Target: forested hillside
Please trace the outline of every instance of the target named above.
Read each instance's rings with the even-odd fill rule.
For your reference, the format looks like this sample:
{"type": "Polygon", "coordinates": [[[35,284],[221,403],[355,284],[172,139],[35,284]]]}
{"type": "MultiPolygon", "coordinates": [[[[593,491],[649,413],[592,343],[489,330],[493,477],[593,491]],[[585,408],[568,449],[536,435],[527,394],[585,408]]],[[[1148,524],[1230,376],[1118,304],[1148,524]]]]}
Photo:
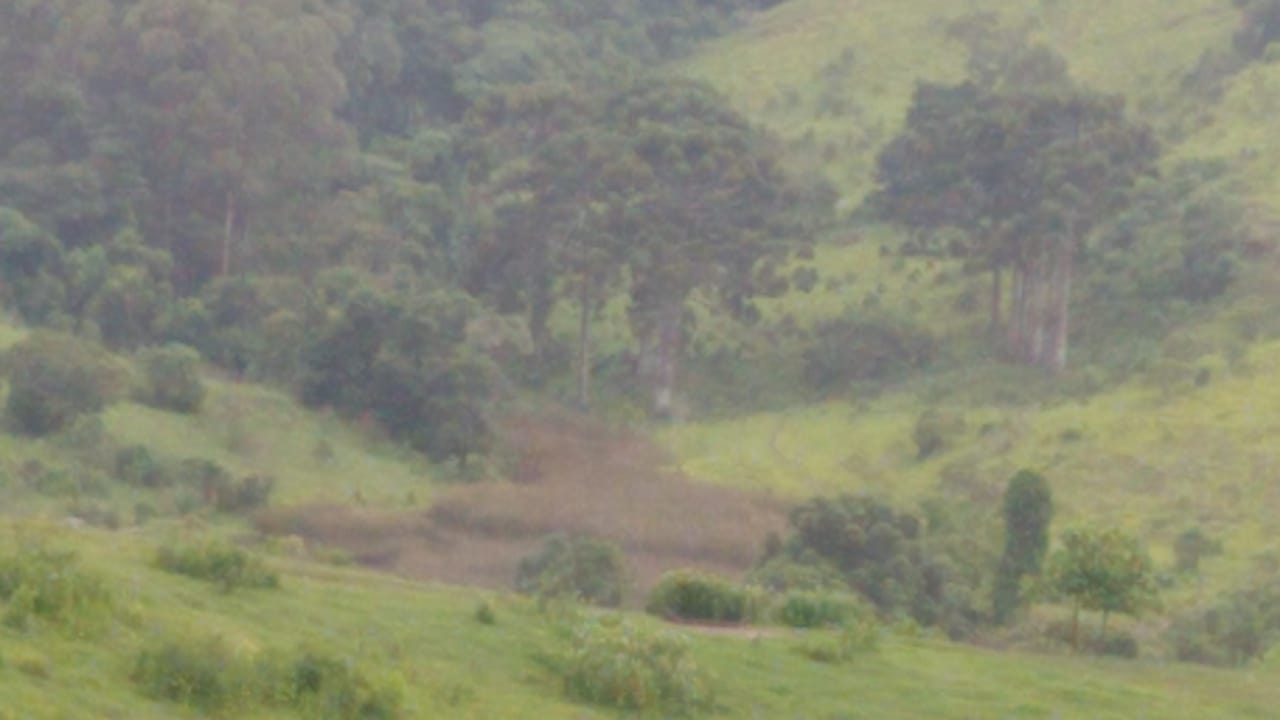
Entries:
{"type": "Polygon", "coordinates": [[[904,2],[881,0],[0,0],[0,401],[0,717],[148,717],[515,717],[712,716],[901,717],[1260,717],[1273,705],[1280,620],[1280,548],[1273,431],[1280,427],[1280,284],[1276,284],[1280,152],[1271,125],[1280,92],[1280,1],[1258,0],[904,2]],[[44,711],[26,709],[51,687],[70,689],[44,711]]]}

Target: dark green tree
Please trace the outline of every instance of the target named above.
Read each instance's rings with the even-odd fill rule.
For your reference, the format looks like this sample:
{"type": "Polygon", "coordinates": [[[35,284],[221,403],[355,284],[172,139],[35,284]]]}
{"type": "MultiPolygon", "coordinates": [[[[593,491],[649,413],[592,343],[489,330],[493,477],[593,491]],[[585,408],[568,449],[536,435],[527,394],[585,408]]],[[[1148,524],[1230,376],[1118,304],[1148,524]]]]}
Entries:
{"type": "Polygon", "coordinates": [[[1152,174],[1159,149],[1150,128],[1127,119],[1121,99],[1059,84],[1033,90],[989,81],[994,90],[970,82],[954,86],[920,85],[904,131],[883,150],[878,161],[879,189],[870,202],[882,216],[933,237],[954,238],[938,251],[960,256],[988,267],[993,275],[991,314],[993,328],[999,325],[1002,305],[1001,270],[1007,267],[1013,274],[1005,348],[1015,360],[1059,372],[1066,367],[1071,295],[1077,261],[1094,227],[1125,205],[1131,187],[1139,177],[1152,174]]]}
{"type": "Polygon", "coordinates": [[[997,623],[1008,623],[1022,602],[1021,583],[1024,577],[1033,577],[1039,575],[1049,542],[1049,528],[1053,513],[1052,494],[1048,483],[1040,473],[1025,469],[1019,471],[1010,479],[1004,495],[1003,506],[1005,533],[1004,550],[997,570],[993,592],[993,614],[997,623]]]}

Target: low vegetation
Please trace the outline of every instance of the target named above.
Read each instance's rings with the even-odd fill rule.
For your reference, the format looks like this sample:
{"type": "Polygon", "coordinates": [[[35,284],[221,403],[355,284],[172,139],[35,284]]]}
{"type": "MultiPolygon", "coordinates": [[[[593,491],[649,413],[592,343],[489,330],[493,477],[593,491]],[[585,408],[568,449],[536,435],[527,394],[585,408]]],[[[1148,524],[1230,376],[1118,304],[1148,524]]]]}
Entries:
{"type": "Polygon", "coordinates": [[[209,541],[202,544],[163,546],[157,550],[154,563],[157,568],[168,572],[207,581],[214,584],[224,593],[242,588],[253,589],[274,589],[280,586],[279,575],[268,568],[261,559],[241,549],[220,541],[209,541]]]}

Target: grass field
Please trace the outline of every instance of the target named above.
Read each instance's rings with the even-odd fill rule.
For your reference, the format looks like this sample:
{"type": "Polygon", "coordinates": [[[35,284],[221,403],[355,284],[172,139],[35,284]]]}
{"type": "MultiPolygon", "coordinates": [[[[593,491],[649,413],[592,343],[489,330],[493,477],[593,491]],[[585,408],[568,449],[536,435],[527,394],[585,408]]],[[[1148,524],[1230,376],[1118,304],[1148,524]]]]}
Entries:
{"type": "MultiPolygon", "coordinates": [[[[329,650],[366,673],[403,690],[405,718],[610,718],[621,714],[566,701],[549,660],[566,649],[555,620],[525,601],[468,590],[416,584],[366,572],[324,567],[277,558],[271,562],[284,573],[280,590],[212,592],[198,581],[167,575],[147,565],[157,541],[124,534],[44,528],[36,530],[49,544],[79,550],[82,568],[101,575],[117,598],[117,616],[99,636],[78,638],[52,627],[23,633],[0,628],[0,718],[164,718],[197,716],[172,704],[146,700],[129,681],[132,657],[149,638],[161,632],[220,634],[245,654],[302,645],[329,650]],[[496,607],[497,624],[484,626],[473,619],[476,603],[488,596],[496,607]]],[[[886,629],[879,649],[840,666],[816,663],[795,652],[797,637],[781,631],[754,638],[693,633],[693,657],[713,674],[717,695],[715,717],[731,718],[1126,718],[1267,718],[1280,698],[1280,667],[1269,665],[1233,673],[1186,667],[1003,654],[896,635],[886,629]]],[[[296,717],[264,711],[236,717],[296,717]]],[[[14,540],[10,527],[0,545],[6,553],[14,540]]]]}

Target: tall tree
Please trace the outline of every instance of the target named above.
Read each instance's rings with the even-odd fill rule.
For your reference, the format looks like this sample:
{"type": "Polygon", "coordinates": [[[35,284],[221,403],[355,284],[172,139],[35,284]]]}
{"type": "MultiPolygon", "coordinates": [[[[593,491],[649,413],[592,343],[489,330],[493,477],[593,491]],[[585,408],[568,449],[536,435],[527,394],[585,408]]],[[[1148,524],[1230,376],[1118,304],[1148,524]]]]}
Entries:
{"type": "Polygon", "coordinates": [[[996,622],[1007,622],[1022,602],[1020,584],[1023,578],[1039,574],[1049,541],[1049,527],[1053,512],[1052,495],[1047,481],[1038,473],[1024,469],[1016,473],[1009,481],[1003,500],[1003,510],[1005,525],[1005,538],[1004,549],[997,572],[993,594],[993,609],[996,622]]]}
{"type": "Polygon", "coordinates": [[[988,264],[993,273],[992,321],[997,326],[1001,315],[1000,270],[1009,266],[1014,274],[1006,334],[1007,352],[1019,361],[1060,372],[1066,364],[1071,289],[1078,255],[1094,226],[1124,205],[1127,191],[1139,176],[1153,173],[1158,148],[1150,128],[1127,120],[1121,99],[1078,89],[1050,92],[990,92],[970,82],[955,87],[920,85],[905,131],[880,153],[878,175],[880,187],[872,201],[882,216],[924,232],[959,231],[965,240],[953,251],[988,264]]]}
{"type": "Polygon", "coordinates": [[[813,227],[807,222],[822,222],[831,206],[831,194],[805,192],[783,169],[778,143],[734,112],[720,95],[696,81],[643,79],[610,100],[604,121],[628,137],[632,154],[652,179],[635,205],[629,238],[633,248],[630,313],[633,331],[640,344],[640,371],[653,389],[653,409],[658,414],[670,414],[686,337],[686,301],[694,293],[719,302],[730,314],[750,319],[755,311],[751,298],[785,291],[788,281],[778,272],[783,262],[811,242],[813,227]]]}
{"type": "Polygon", "coordinates": [[[342,18],[300,0],[270,0],[252,3],[226,3],[213,0],[142,0],[128,7],[120,23],[108,83],[115,89],[114,106],[127,115],[136,146],[145,148],[144,165],[154,198],[143,227],[172,251],[188,285],[234,270],[233,263],[261,259],[269,248],[249,242],[253,234],[286,233],[285,223],[272,224],[303,200],[320,194],[349,141],[335,114],[345,98],[344,80],[334,64],[342,18]]]}
{"type": "Polygon", "coordinates": [[[1105,638],[1108,616],[1114,612],[1136,615],[1154,603],[1157,595],[1150,558],[1141,550],[1136,539],[1116,529],[1102,530],[1072,530],[1063,534],[1060,547],[1049,557],[1046,570],[1047,587],[1053,593],[1071,599],[1073,606],[1072,636],[1074,648],[1079,649],[1079,618],[1081,609],[1102,612],[1101,634],[1105,638]]]}

